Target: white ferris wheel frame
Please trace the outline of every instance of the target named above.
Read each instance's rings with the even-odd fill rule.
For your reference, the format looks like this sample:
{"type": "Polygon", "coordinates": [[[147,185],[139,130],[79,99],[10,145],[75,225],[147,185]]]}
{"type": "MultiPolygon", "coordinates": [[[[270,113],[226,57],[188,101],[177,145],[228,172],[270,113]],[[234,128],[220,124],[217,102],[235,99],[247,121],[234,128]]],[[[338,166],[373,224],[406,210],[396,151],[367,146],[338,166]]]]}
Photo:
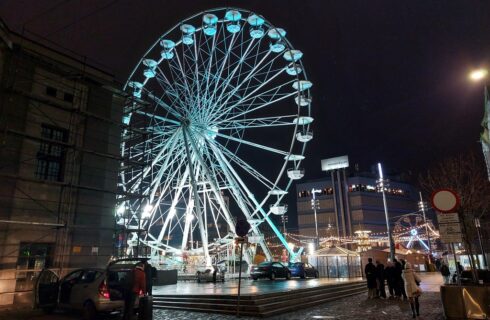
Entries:
{"type": "Polygon", "coordinates": [[[232,234],[219,235],[220,240],[232,241],[235,235],[235,221],[222,193],[226,189],[251,225],[251,235],[258,237],[260,246],[269,260],[273,258],[259,227],[265,221],[289,252],[291,259],[295,259],[301,251],[294,252],[271,218],[271,214],[284,214],[285,210],[281,201],[294,180],[302,177],[304,173],[300,166],[307,143],[312,137],[311,126],[311,86],[301,60],[302,52],[294,49],[282,29],[275,27],[261,16],[247,10],[235,8],[218,8],[198,13],[177,24],[159,38],[145,53],[129,76],[125,88],[131,95],[123,121],[125,127],[121,147],[122,158],[127,159],[120,173],[120,187],[126,195],[141,193],[143,197],[120,197],[116,214],[128,230],[132,229],[130,243],[140,242],[156,250],[177,253],[187,250],[188,239],[197,227],[201,238],[201,248],[207,265],[211,264],[208,239],[208,225],[218,225],[218,218],[223,218],[232,234]],[[290,147],[283,149],[245,139],[244,135],[247,130],[271,129],[278,130],[285,127],[293,127],[290,147]],[[239,147],[261,151],[265,158],[272,154],[281,156],[283,160],[276,177],[269,177],[238,155],[239,147]],[[296,111],[278,115],[246,118],[287,99],[297,103],[296,111]],[[203,24],[192,29],[188,24],[205,15],[211,16],[219,13],[221,17],[215,22],[216,34],[210,37],[204,32],[209,25],[203,24]],[[242,170],[269,192],[257,199],[238,170],[242,170]],[[183,233],[180,249],[169,245],[170,234],[175,230],[183,233]],[[246,37],[246,33],[261,28],[265,34],[259,38],[246,37]],[[159,94],[147,88],[152,81],[162,88],[159,94]],[[182,37],[172,43],[164,42],[181,30],[182,37]],[[152,140],[130,140],[138,134],[152,136],[152,140]],[[272,52],[273,45],[284,45],[282,52],[272,52]],[[292,58],[279,68],[272,68],[287,57],[292,58]],[[261,47],[261,41],[270,41],[269,51],[261,47]],[[137,124],[135,119],[149,118],[143,126],[137,124]],[[239,24],[240,31],[232,33],[233,24],[239,24]],[[160,228],[157,236],[149,229],[156,226],[160,228]],[[241,16],[236,20],[230,12],[238,12],[241,16]],[[140,168],[131,167],[130,163],[142,163],[140,168]],[[160,59],[156,59],[156,50],[162,50],[160,59]],[[263,19],[261,25],[253,25],[258,19],[263,19]],[[272,199],[273,203],[267,209],[265,204],[272,199]],[[214,221],[207,221],[210,211],[214,221]],[[201,44],[208,44],[207,48],[201,49],[201,44]],[[287,81],[273,84],[289,77],[287,81]],[[141,229],[148,230],[141,236],[141,229]],[[286,171],[289,179],[284,181],[286,171]]]}

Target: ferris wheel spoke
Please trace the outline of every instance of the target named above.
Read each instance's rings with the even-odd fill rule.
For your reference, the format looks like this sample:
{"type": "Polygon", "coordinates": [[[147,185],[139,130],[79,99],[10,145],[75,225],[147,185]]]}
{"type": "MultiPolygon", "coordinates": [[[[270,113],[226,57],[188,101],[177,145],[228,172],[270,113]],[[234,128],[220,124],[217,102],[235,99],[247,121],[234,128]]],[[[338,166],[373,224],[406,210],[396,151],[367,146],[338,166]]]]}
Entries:
{"type": "MultiPolygon", "coordinates": [[[[268,101],[264,103],[259,103],[257,104],[253,103],[246,105],[250,108],[247,108],[235,114],[231,114],[231,116],[230,117],[226,117],[221,121],[217,121],[216,124],[219,124],[225,121],[229,121],[234,120],[238,118],[266,107],[274,104],[285,99],[286,99],[294,96],[298,94],[296,92],[293,92],[285,94],[278,96],[280,97],[275,97],[275,99],[268,101]]],[[[243,104],[243,100],[240,104],[234,104],[236,109],[239,105],[243,104]]],[[[233,110],[230,106],[229,110],[233,110]]],[[[223,114],[227,114],[229,113],[223,112],[223,114]]]]}
{"type": "Polygon", "coordinates": [[[295,125],[292,120],[296,118],[297,114],[288,115],[277,117],[252,118],[240,120],[233,119],[231,120],[225,120],[218,123],[220,124],[219,129],[220,131],[225,130],[248,129],[255,128],[272,128],[280,126],[293,126],[295,125]]]}
{"type": "Polygon", "coordinates": [[[236,155],[232,153],[227,149],[218,143],[213,142],[215,141],[210,141],[210,143],[212,143],[220,149],[223,155],[226,155],[229,159],[230,160],[234,162],[240,167],[243,169],[254,178],[265,186],[271,189],[274,185],[274,183],[264,176],[259,172],[256,170],[245,161],[236,155]]]}
{"type": "MultiPolygon", "coordinates": [[[[236,73],[240,68],[247,57],[249,53],[253,47],[253,45],[259,43],[252,41],[255,39],[252,39],[249,43],[244,53],[239,57],[237,57],[237,60],[235,64],[234,68],[223,81],[221,85],[221,92],[219,96],[214,100],[219,102],[222,98],[225,92],[229,87],[231,82],[234,78],[236,73]]],[[[215,103],[211,106],[213,106],[210,111],[211,113],[215,110],[213,110],[217,104],[218,103],[215,103]]]]}
{"type": "Polygon", "coordinates": [[[285,156],[289,154],[289,152],[288,152],[270,147],[260,144],[256,143],[243,139],[236,138],[232,136],[223,134],[223,133],[211,131],[212,130],[207,130],[210,134],[214,134],[220,137],[246,145],[250,146],[264,150],[277,154],[283,155],[285,156]]]}
{"type": "Polygon", "coordinates": [[[211,189],[215,197],[223,211],[230,230],[234,230],[235,227],[233,223],[233,219],[229,210],[225,203],[221,194],[219,190],[219,185],[217,181],[216,176],[211,174],[213,171],[209,169],[204,160],[200,155],[195,139],[190,132],[189,137],[190,143],[196,156],[196,161],[200,164],[204,178],[207,180],[211,187],[211,189]]]}
{"type": "MultiPolygon", "coordinates": [[[[148,97],[168,112],[178,119],[182,119],[182,115],[179,113],[174,109],[159,98],[150,93],[148,93],[148,97]]],[[[178,121],[169,119],[164,117],[151,114],[138,110],[136,112],[139,114],[150,116],[162,121],[168,121],[173,124],[179,125],[182,124],[178,121]]]]}
{"type": "MultiPolygon", "coordinates": [[[[296,81],[291,80],[266,91],[256,95],[257,96],[251,96],[256,93],[264,87],[267,83],[271,81],[275,78],[280,75],[280,71],[273,76],[245,96],[241,97],[240,99],[229,106],[226,106],[225,111],[229,111],[241,105],[250,100],[259,98],[263,95],[273,92],[277,93],[282,88],[292,84],[296,81]]],[[[283,95],[278,98],[269,101],[258,108],[255,108],[246,112],[247,113],[261,108],[277,102],[284,99],[298,94],[297,92],[293,91],[283,95]]]]}
{"type": "Polygon", "coordinates": [[[253,72],[260,67],[261,64],[267,59],[270,54],[270,51],[268,51],[256,65],[247,75],[243,81],[239,84],[224,97],[223,98],[227,97],[226,98],[220,105],[226,105],[231,97],[233,97],[242,86],[247,83],[248,80],[253,76],[253,72]]]}

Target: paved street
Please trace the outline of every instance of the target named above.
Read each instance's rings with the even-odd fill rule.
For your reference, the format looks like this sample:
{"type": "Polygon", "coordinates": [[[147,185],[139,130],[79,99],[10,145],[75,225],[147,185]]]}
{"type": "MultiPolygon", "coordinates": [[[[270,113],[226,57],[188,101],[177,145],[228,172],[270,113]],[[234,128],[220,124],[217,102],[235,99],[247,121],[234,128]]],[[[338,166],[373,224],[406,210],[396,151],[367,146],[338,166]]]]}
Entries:
{"type": "MultiPolygon", "coordinates": [[[[367,300],[365,293],[319,305],[315,307],[267,318],[273,320],[296,320],[319,319],[343,320],[352,319],[385,320],[410,318],[410,308],[408,302],[404,301],[384,300],[367,300]]],[[[442,307],[439,294],[439,287],[442,283],[442,278],[439,273],[421,273],[422,282],[421,286],[424,292],[421,298],[421,320],[443,320],[442,307]]],[[[80,316],[73,314],[59,313],[47,316],[38,311],[22,310],[0,310],[0,320],[79,320],[80,316]]],[[[231,315],[219,315],[184,311],[154,310],[154,320],[230,320],[237,318],[231,315]]],[[[264,287],[280,285],[279,287],[298,285],[309,285],[309,281],[316,281],[313,279],[305,281],[278,281],[274,283],[266,280],[258,282],[264,287]]],[[[201,284],[197,286],[201,290],[233,290],[234,286],[231,282],[220,289],[211,289],[215,284],[201,284]]],[[[190,290],[194,286],[190,283],[182,283],[181,289],[186,288],[190,290]]],[[[248,284],[245,280],[245,288],[253,289],[257,284],[248,284]]],[[[255,320],[260,318],[246,317],[241,318],[245,320],[255,320]]]]}

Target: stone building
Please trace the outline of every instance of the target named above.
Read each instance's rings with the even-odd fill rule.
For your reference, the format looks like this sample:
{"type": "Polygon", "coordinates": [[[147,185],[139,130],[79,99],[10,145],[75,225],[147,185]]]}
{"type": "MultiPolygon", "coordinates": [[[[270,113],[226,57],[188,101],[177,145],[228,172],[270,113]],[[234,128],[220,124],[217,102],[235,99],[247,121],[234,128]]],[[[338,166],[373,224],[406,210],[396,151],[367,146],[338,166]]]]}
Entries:
{"type": "Polygon", "coordinates": [[[112,74],[86,62],[86,60],[11,31],[0,20],[0,306],[29,299],[37,271],[43,268],[52,268],[61,275],[73,268],[88,266],[105,266],[113,251],[114,210],[116,201],[117,171],[120,164],[119,153],[122,109],[124,98],[112,74]]]}

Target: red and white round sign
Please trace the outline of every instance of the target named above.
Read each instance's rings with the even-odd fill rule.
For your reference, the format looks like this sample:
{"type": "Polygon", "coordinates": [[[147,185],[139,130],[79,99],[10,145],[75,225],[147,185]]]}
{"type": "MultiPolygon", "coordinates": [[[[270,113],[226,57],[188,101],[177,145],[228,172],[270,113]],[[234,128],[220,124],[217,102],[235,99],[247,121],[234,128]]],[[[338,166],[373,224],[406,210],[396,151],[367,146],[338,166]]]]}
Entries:
{"type": "Polygon", "coordinates": [[[452,190],[448,189],[441,189],[436,191],[432,194],[431,201],[433,208],[440,212],[445,213],[453,212],[459,207],[460,203],[460,199],[457,193],[452,190]]]}

